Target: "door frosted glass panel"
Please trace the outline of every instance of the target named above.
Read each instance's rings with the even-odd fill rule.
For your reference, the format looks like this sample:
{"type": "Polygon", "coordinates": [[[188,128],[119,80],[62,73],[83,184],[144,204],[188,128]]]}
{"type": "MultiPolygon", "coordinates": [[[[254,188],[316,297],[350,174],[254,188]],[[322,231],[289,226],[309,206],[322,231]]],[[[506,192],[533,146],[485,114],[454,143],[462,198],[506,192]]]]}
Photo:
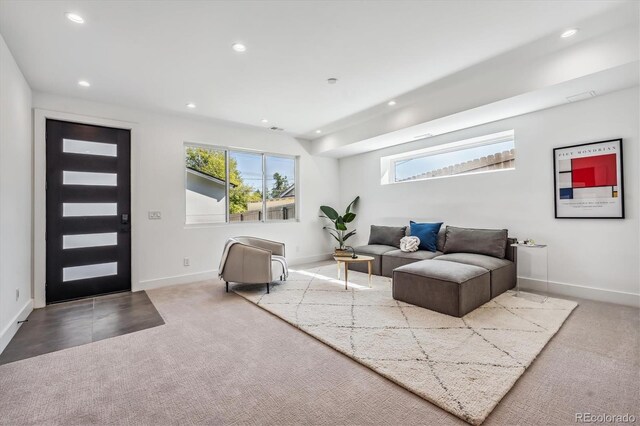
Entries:
{"type": "Polygon", "coordinates": [[[93,142],[69,139],[63,139],[63,152],[80,154],[104,156],[117,157],[117,145],[108,143],[93,142]]]}
{"type": "Polygon", "coordinates": [[[66,217],[91,216],[113,216],[117,214],[117,203],[63,203],[63,216],[66,217]]]}
{"type": "Polygon", "coordinates": [[[109,263],[95,264],[63,268],[63,282],[73,281],[83,279],[107,276],[117,275],[117,262],[111,262],[109,263]]]}
{"type": "Polygon", "coordinates": [[[81,185],[104,186],[117,186],[117,173],[99,173],[85,172],[67,171],[63,171],[63,185],[81,185]]]}
{"type": "Polygon", "coordinates": [[[111,233],[100,233],[88,234],[66,235],[63,236],[63,249],[69,249],[90,247],[109,246],[117,245],[117,235],[116,231],[111,233]]]}

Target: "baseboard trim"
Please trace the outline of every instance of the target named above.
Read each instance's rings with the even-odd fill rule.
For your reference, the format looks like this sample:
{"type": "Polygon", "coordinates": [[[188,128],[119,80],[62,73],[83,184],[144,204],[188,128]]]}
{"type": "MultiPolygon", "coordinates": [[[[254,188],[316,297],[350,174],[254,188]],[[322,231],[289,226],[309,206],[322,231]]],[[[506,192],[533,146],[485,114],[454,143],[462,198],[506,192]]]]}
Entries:
{"type": "MultiPolygon", "coordinates": [[[[550,281],[548,287],[548,293],[553,295],[574,297],[634,307],[640,307],[640,294],[631,293],[583,286],[574,284],[554,282],[550,281]]],[[[519,277],[520,289],[541,292],[545,292],[546,282],[547,281],[523,277],[519,277]]]]}
{"type": "Polygon", "coordinates": [[[318,262],[324,261],[332,259],[332,253],[328,253],[324,254],[317,255],[304,257],[288,259],[288,266],[295,266],[309,263],[318,262]]]}
{"type": "Polygon", "coordinates": [[[33,306],[34,302],[33,299],[29,299],[25,304],[21,310],[11,320],[0,333],[0,354],[2,353],[11,340],[15,335],[21,326],[17,321],[22,321],[26,319],[33,310],[33,306]]]}
{"type": "Polygon", "coordinates": [[[207,280],[213,279],[217,278],[217,269],[202,272],[154,279],[141,281],[136,285],[133,286],[132,290],[135,291],[147,290],[174,285],[184,284],[207,280]]]}
{"type": "MultiPolygon", "coordinates": [[[[132,291],[138,291],[147,290],[174,285],[186,284],[204,280],[217,279],[217,269],[196,273],[181,275],[160,278],[141,281],[139,283],[132,286],[132,291]]],[[[331,259],[332,254],[323,254],[317,255],[290,259],[288,262],[289,266],[299,265],[303,264],[323,261],[331,259]]]]}

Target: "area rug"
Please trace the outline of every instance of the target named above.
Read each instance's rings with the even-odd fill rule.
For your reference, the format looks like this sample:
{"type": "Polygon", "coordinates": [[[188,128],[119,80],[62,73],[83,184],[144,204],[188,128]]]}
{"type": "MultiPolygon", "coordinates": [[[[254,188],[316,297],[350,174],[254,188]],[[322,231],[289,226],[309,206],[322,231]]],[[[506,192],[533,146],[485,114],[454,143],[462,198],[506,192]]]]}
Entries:
{"type": "Polygon", "coordinates": [[[544,303],[508,291],[460,319],[394,300],[391,295],[391,280],[375,275],[369,288],[367,275],[349,271],[349,290],[344,289],[344,281],[340,279],[335,265],[323,265],[310,269],[292,270],[287,281],[274,283],[268,295],[265,286],[233,286],[234,292],[394,382],[471,424],[481,424],[560,328],[577,303],[549,297],[544,303]]]}

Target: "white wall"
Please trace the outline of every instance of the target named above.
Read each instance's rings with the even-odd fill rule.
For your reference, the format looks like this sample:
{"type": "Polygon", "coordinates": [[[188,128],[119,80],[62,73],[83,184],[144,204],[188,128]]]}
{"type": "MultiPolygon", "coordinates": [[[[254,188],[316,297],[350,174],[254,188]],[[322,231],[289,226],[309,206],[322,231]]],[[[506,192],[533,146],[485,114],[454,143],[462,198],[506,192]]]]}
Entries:
{"type": "MultiPolygon", "coordinates": [[[[294,263],[326,258],[332,247],[327,235],[323,233],[318,214],[320,204],[337,204],[338,160],[310,156],[304,143],[285,134],[264,129],[233,125],[215,120],[202,119],[190,114],[179,116],[131,109],[35,92],[34,97],[34,108],[126,121],[137,123],[132,131],[132,193],[133,261],[138,277],[132,285],[135,290],[211,277],[217,268],[225,239],[238,235],[251,235],[286,242],[288,260],[294,263]],[[274,223],[199,225],[185,225],[184,142],[191,142],[254,149],[283,154],[300,156],[300,197],[301,209],[299,222],[274,223]],[[162,212],[162,220],[148,220],[149,210],[162,212]],[[183,257],[190,257],[190,267],[183,266],[183,257]]],[[[33,237],[42,243],[40,234],[33,237]]]]}
{"type": "MultiPolygon", "coordinates": [[[[639,95],[637,87],[575,103],[569,104],[467,129],[429,139],[429,144],[445,143],[510,129],[515,129],[517,158],[516,170],[380,186],[380,157],[423,147],[426,142],[416,142],[346,158],[340,160],[341,182],[350,182],[342,186],[341,199],[343,204],[357,195],[362,196],[358,214],[358,243],[366,244],[371,224],[404,225],[410,220],[441,221],[451,225],[493,228],[508,228],[511,235],[549,244],[549,276],[552,291],[620,303],[638,304],[640,291],[639,262],[639,165],[640,161],[639,138],[639,95]],[[554,204],[552,148],[620,137],[624,139],[624,183],[626,220],[562,220],[554,218],[554,204]]],[[[532,279],[544,279],[544,259],[524,255],[519,275],[532,279]]]]}
{"type": "Polygon", "coordinates": [[[2,37],[0,35],[0,353],[18,329],[17,321],[26,318],[31,311],[32,303],[31,295],[32,223],[32,136],[31,111],[32,93],[27,83],[2,37]],[[18,290],[20,297],[15,297],[18,290]]]}

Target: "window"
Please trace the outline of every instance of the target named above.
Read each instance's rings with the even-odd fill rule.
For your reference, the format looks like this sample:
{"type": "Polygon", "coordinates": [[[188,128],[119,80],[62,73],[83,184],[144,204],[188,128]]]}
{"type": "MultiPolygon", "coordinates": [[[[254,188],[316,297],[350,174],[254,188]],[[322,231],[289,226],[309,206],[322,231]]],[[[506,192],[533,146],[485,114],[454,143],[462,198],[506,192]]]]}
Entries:
{"type": "Polygon", "coordinates": [[[466,140],[443,144],[405,153],[381,158],[382,184],[396,183],[486,172],[515,169],[515,149],[514,132],[512,130],[466,140]]]}
{"type": "Polygon", "coordinates": [[[228,150],[224,148],[185,144],[185,162],[186,224],[279,221],[297,219],[296,198],[296,175],[297,159],[293,157],[239,150],[228,150]]]}
{"type": "Polygon", "coordinates": [[[288,220],[296,218],[295,198],[296,194],[295,181],[295,159],[275,156],[265,156],[266,180],[266,188],[265,186],[267,220],[288,220]]]}
{"type": "Polygon", "coordinates": [[[186,173],[185,189],[186,193],[186,223],[226,223],[227,195],[227,182],[226,161],[227,153],[223,150],[192,146],[187,146],[185,155],[186,173]]]}
{"type": "Polygon", "coordinates": [[[262,154],[234,151],[229,151],[229,176],[230,180],[229,197],[229,222],[253,222],[262,220],[263,206],[263,163],[262,154]]]}

